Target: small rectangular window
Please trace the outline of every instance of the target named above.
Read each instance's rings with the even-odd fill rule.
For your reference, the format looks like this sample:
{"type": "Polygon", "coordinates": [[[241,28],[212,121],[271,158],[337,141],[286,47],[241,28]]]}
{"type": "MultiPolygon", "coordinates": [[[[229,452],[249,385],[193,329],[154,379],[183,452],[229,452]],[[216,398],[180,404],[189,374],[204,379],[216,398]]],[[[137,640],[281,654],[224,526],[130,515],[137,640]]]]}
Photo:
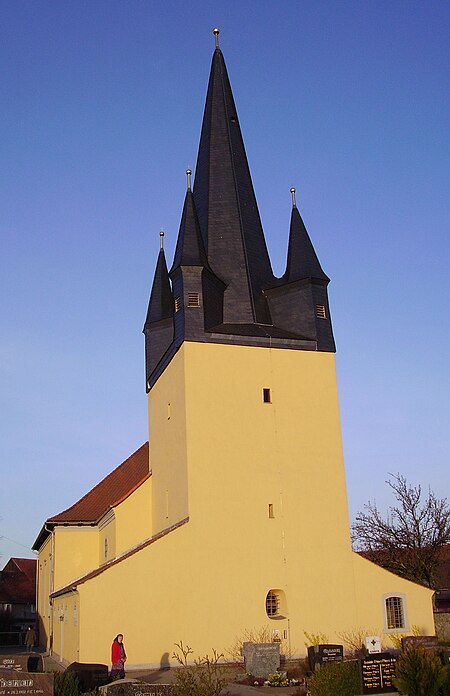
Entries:
{"type": "Polygon", "coordinates": [[[268,515],[270,519],[273,519],[274,517],[273,504],[269,504],[268,507],[268,515]]]}
{"type": "Polygon", "coordinates": [[[195,292],[193,293],[188,293],[188,299],[187,306],[190,307],[199,307],[200,305],[200,300],[199,293],[195,292]]]}
{"type": "Polygon", "coordinates": [[[386,597],[385,603],[386,607],[386,615],[387,625],[388,629],[400,629],[405,628],[404,614],[403,605],[403,601],[401,597],[397,596],[386,597]]]}
{"type": "Polygon", "coordinates": [[[318,318],[325,319],[327,318],[326,313],[326,309],[324,305],[316,305],[316,315],[318,318]]]}
{"type": "Polygon", "coordinates": [[[263,402],[266,403],[271,403],[271,392],[270,388],[263,388],[263,402]]]}
{"type": "Polygon", "coordinates": [[[179,312],[181,309],[181,297],[177,296],[179,297],[175,297],[175,312],[179,312]]]}

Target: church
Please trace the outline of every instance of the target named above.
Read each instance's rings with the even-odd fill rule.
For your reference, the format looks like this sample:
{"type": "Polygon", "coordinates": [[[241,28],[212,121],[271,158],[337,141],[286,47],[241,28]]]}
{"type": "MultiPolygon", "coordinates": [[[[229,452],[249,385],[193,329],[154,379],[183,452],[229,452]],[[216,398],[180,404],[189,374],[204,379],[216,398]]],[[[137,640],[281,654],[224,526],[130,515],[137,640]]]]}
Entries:
{"type": "Polygon", "coordinates": [[[46,520],[32,548],[38,552],[38,606],[41,644],[62,662],[110,662],[110,645],[115,634],[123,633],[128,655],[127,668],[168,664],[177,641],[191,646],[195,656],[227,651],[245,631],[266,629],[290,656],[305,654],[305,633],[321,634],[329,642],[342,642],[340,634],[362,629],[388,643],[389,634],[409,633],[417,626],[424,634],[434,634],[431,591],[387,572],[352,551],[344,469],[334,355],[335,349],[327,287],[330,282],[320,263],[297,206],[293,188],[286,271],[279,279],[272,272],[229,78],[215,28],[215,41],[195,173],[189,170],[175,254],[169,271],[162,236],[144,327],[149,440],[70,508],[46,520]]]}

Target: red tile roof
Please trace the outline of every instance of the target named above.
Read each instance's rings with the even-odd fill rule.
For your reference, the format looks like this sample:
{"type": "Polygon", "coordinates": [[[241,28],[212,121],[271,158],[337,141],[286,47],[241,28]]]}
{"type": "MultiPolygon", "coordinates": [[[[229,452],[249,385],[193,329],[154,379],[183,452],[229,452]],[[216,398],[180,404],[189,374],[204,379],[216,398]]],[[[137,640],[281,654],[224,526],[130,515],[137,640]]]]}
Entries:
{"type": "Polygon", "coordinates": [[[36,571],[37,563],[35,559],[27,559],[11,558],[0,573],[0,603],[15,604],[35,604],[36,576],[36,571]]]}
{"type": "Polygon", "coordinates": [[[149,450],[148,441],[135,452],[78,501],[68,509],[48,519],[46,523],[83,522],[96,522],[107,512],[109,508],[117,504],[130,495],[149,475],[149,450]]]}

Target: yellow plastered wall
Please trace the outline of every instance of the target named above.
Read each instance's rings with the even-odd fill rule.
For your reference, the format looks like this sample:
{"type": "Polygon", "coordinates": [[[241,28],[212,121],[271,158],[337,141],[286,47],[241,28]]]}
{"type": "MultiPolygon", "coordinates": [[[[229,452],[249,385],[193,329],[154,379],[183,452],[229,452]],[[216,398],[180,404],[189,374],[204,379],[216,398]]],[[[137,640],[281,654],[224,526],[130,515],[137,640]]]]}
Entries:
{"type": "Polygon", "coordinates": [[[119,555],[124,552],[133,547],[144,539],[151,537],[152,533],[152,478],[150,477],[130,495],[118,505],[114,508],[116,523],[116,554],[119,555]]]}
{"type": "Polygon", "coordinates": [[[98,528],[89,526],[65,526],[55,527],[54,536],[55,553],[54,574],[54,589],[57,590],[98,566],[99,547],[98,528]]]}
{"type": "Polygon", "coordinates": [[[188,642],[198,656],[215,649],[225,652],[245,630],[269,626],[271,630],[285,631],[293,653],[304,654],[304,631],[327,634],[330,641],[339,641],[339,632],[363,626],[382,626],[384,594],[403,591],[410,625],[419,625],[427,632],[434,632],[430,591],[391,575],[358,557],[351,551],[334,361],[333,354],[185,343],[149,394],[149,416],[153,488],[154,534],[188,517],[189,522],[78,587],[84,612],[80,627],[80,661],[108,661],[111,641],[118,632],[124,633],[130,665],[158,665],[171,656],[176,641],[188,642]],[[269,589],[281,589],[285,598],[284,619],[269,619],[266,614],[265,599],[269,589]],[[270,403],[263,403],[263,389],[270,389],[270,403]]]}
{"type": "Polygon", "coordinates": [[[39,618],[39,644],[43,647],[47,647],[49,643],[49,638],[51,631],[51,608],[49,596],[53,589],[52,582],[52,536],[50,535],[45,542],[39,551],[38,560],[38,580],[37,603],[37,611],[39,618]]]}
{"type": "Polygon", "coordinates": [[[99,528],[98,539],[99,543],[98,552],[98,564],[101,565],[108,562],[116,557],[116,519],[113,511],[109,510],[104,520],[99,521],[99,528]]]}
{"type": "Polygon", "coordinates": [[[78,644],[80,613],[79,597],[77,592],[71,592],[63,596],[55,599],[53,607],[54,615],[53,650],[53,655],[55,659],[59,659],[62,663],[67,664],[79,660],[78,644]]]}
{"type": "Polygon", "coordinates": [[[153,535],[188,516],[187,448],[186,439],[185,364],[183,347],[176,355],[149,394],[148,403],[150,443],[150,465],[152,472],[152,525],[153,535]]]}

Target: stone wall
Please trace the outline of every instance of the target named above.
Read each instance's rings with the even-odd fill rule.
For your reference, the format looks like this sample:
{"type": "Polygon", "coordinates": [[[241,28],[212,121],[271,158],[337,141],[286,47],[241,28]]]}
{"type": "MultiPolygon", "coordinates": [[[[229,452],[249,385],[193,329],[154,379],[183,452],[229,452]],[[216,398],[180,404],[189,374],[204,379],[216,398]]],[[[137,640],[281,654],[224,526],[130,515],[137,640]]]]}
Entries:
{"type": "Polygon", "coordinates": [[[450,641],[450,613],[446,613],[436,612],[434,615],[436,634],[438,640],[443,641],[450,641]]]}

